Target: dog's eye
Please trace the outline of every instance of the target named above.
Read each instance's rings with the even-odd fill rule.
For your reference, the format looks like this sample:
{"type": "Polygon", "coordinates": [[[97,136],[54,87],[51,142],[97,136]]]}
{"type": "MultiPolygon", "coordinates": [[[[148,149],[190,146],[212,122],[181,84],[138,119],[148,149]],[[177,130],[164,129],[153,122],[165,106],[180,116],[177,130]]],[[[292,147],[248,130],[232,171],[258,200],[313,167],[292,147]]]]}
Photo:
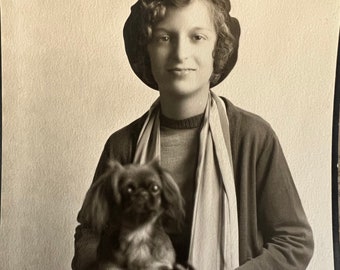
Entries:
{"type": "Polygon", "coordinates": [[[158,185],[154,184],[150,186],[152,187],[150,188],[152,192],[156,193],[157,192],[161,189],[160,188],[158,185]]]}
{"type": "Polygon", "coordinates": [[[127,185],[126,192],[130,194],[134,192],[135,191],[135,187],[133,185],[129,185],[128,187],[127,185]]]}

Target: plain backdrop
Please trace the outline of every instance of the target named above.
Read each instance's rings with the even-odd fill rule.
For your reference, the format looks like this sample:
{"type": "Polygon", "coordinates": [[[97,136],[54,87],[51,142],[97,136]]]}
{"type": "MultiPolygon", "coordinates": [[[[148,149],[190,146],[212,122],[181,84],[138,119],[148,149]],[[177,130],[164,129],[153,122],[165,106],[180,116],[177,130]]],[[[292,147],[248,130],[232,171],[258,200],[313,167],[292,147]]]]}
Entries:
{"type": "MultiPolygon", "coordinates": [[[[129,123],[146,111],[157,96],[157,92],[149,89],[132,73],[125,54],[121,30],[134,0],[57,0],[1,0],[3,90],[3,118],[2,189],[0,237],[0,269],[69,270],[73,252],[73,239],[76,217],[91,181],[104,144],[111,133],[129,123]]],[[[308,270],[333,269],[331,214],[331,133],[337,45],[340,17],[339,0],[233,1],[231,14],[239,19],[242,28],[238,63],[227,79],[220,86],[214,88],[215,92],[228,98],[236,105],[260,115],[270,123],[278,135],[315,236],[315,252],[308,270]]]]}

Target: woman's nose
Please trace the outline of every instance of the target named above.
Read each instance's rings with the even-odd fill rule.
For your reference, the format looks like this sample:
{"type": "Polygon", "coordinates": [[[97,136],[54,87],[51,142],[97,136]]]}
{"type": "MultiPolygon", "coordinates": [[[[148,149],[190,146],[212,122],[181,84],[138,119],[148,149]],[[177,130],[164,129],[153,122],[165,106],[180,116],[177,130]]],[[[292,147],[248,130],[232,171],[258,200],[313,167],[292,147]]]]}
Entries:
{"type": "Polygon", "coordinates": [[[187,39],[183,37],[178,37],[175,41],[173,45],[173,57],[178,60],[182,60],[187,59],[190,53],[190,41],[187,39]]]}

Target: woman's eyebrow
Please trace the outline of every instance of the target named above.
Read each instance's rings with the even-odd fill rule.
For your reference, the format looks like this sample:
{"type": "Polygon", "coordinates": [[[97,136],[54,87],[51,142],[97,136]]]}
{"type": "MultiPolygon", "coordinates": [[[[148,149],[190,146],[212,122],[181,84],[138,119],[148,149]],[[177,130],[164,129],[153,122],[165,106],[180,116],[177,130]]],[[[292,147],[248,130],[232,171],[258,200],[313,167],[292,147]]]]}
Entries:
{"type": "Polygon", "coordinates": [[[191,30],[196,31],[206,31],[213,32],[216,30],[214,28],[200,27],[195,27],[191,30]]]}
{"type": "Polygon", "coordinates": [[[169,32],[171,30],[161,27],[156,27],[152,30],[155,32],[163,32],[161,31],[165,32],[169,32]]]}
{"type": "MultiPolygon", "coordinates": [[[[194,27],[190,29],[189,28],[189,32],[200,31],[205,31],[214,32],[215,30],[214,28],[210,29],[212,28],[201,27],[197,26],[199,27],[194,27]]],[[[177,31],[170,28],[162,27],[156,27],[152,30],[155,32],[163,32],[161,31],[172,33],[178,32],[177,31]]]]}

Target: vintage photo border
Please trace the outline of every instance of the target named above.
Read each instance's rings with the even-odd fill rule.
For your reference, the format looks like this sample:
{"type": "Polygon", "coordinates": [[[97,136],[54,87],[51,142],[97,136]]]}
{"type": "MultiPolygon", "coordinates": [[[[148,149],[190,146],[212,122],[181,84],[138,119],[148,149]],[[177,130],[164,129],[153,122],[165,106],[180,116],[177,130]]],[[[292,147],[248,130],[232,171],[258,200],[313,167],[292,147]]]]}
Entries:
{"type": "MultiPolygon", "coordinates": [[[[338,48],[336,72],[334,95],[333,120],[332,131],[332,179],[332,214],[333,242],[334,270],[340,270],[340,122],[340,73],[340,40],[339,38],[338,48]]],[[[3,158],[2,143],[3,114],[2,110],[3,106],[2,93],[3,93],[2,80],[3,69],[2,64],[2,38],[0,38],[0,108],[1,106],[0,115],[0,167],[0,227],[2,222],[2,177],[2,156],[3,158]]],[[[2,30],[2,11],[0,6],[0,34],[2,30]]]]}
{"type": "Polygon", "coordinates": [[[332,149],[332,211],[333,233],[333,242],[334,264],[334,270],[340,270],[340,207],[340,152],[339,148],[340,144],[340,138],[339,134],[340,124],[339,122],[340,118],[340,112],[339,108],[340,104],[340,55],[340,34],[339,36],[337,62],[336,72],[335,87],[334,101],[333,114],[332,149]]]}

